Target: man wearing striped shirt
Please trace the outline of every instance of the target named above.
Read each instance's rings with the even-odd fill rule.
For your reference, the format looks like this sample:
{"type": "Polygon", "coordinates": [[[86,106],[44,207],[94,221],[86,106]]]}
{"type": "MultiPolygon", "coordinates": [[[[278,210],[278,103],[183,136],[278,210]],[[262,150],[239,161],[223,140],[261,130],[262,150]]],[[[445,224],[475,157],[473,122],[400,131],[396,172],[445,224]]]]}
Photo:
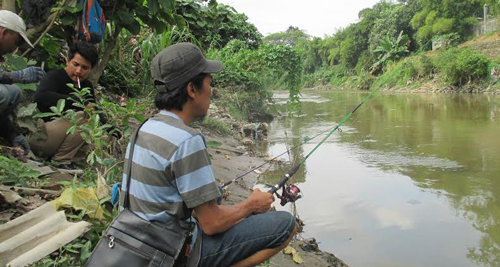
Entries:
{"type": "Polygon", "coordinates": [[[151,70],[158,93],[155,98],[155,105],[160,111],[141,127],[135,146],[131,171],[130,200],[131,210],[146,220],[161,222],[168,226],[177,222],[186,229],[193,229],[193,238],[176,261],[177,267],[181,261],[190,266],[254,266],[269,258],[286,247],[295,233],[295,219],[289,212],[269,211],[274,199],[273,195],[256,189],[252,193],[245,201],[234,205],[218,205],[216,200],[222,195],[214,176],[204,137],[199,131],[189,127],[194,120],[201,119],[206,116],[211,100],[211,74],[222,70],[222,62],[206,60],[199,48],[191,43],[179,43],[166,48],[153,59],[151,70]]]}

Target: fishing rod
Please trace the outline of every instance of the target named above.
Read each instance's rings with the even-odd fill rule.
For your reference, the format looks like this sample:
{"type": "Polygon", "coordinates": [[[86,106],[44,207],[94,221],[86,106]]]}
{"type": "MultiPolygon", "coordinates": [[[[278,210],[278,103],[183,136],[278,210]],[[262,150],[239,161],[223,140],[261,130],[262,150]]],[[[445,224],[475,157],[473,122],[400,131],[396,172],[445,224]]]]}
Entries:
{"type": "MultiPolygon", "coordinates": [[[[302,197],[301,190],[295,184],[284,186],[287,182],[299,169],[302,165],[319,147],[353,115],[362,105],[372,97],[372,95],[380,89],[384,83],[382,83],[367,96],[339,123],[308,153],[305,157],[285,174],[278,183],[271,188],[267,193],[275,194],[281,201],[280,205],[284,206],[289,202],[294,202],[302,197]],[[282,187],[282,195],[276,192],[282,187]]],[[[245,176],[251,172],[269,163],[288,152],[294,150],[301,145],[296,146],[291,148],[268,161],[225,183],[221,186],[223,188],[227,186],[233,182],[245,176]]],[[[304,142],[304,143],[311,140],[324,133],[323,132],[304,142]]]]}
{"type": "Polygon", "coordinates": [[[284,186],[287,182],[299,169],[302,165],[321,145],[351,117],[368,99],[370,99],[373,94],[381,88],[381,86],[379,86],[361,101],[349,114],[328,133],[306,156],[285,174],[278,183],[271,188],[268,192],[272,194],[276,194],[279,199],[281,199],[281,205],[283,206],[290,202],[294,202],[302,197],[302,194],[299,188],[295,184],[284,186]],[[282,195],[278,194],[277,191],[282,187],[282,195]]]}
{"type": "Polygon", "coordinates": [[[221,187],[224,188],[231,184],[232,183],[244,177],[250,173],[272,162],[283,155],[300,147],[301,145],[322,135],[326,132],[330,132],[330,135],[336,130],[340,129],[340,127],[360,106],[370,98],[373,93],[378,90],[381,86],[375,89],[375,90],[353,109],[349,115],[331,131],[329,130],[323,131],[316,135],[312,137],[308,137],[304,138],[304,142],[301,143],[288,149],[282,153],[253,168],[242,174],[233,179],[222,184],[221,187]]]}

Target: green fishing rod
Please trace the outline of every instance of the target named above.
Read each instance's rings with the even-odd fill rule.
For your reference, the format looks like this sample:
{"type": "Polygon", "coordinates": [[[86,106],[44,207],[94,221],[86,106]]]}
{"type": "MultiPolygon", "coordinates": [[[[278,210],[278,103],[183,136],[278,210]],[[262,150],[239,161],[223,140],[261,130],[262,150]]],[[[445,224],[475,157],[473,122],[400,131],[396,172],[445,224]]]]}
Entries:
{"type": "MultiPolygon", "coordinates": [[[[374,93],[380,89],[381,85],[380,85],[367,96],[339,123],[308,153],[303,159],[287,172],[279,182],[271,188],[268,192],[272,194],[276,194],[281,200],[281,205],[283,206],[289,202],[294,202],[302,196],[299,188],[295,185],[291,185],[284,187],[287,182],[298,170],[307,159],[336,131],[366,102],[371,98],[374,93]],[[277,192],[281,188],[284,190],[280,196],[277,192]]],[[[284,154],[299,147],[299,145],[289,149],[266,162],[225,183],[222,184],[222,188],[226,187],[233,182],[238,180],[249,174],[251,172],[271,162],[279,157],[284,154]]],[[[324,133],[321,133],[305,142],[309,141],[324,133]]]]}
{"type": "Polygon", "coordinates": [[[289,202],[294,202],[303,196],[302,195],[300,189],[296,185],[292,185],[284,186],[288,181],[299,169],[302,165],[321,145],[351,117],[364,103],[368,101],[375,92],[379,90],[381,86],[379,86],[361,101],[349,114],[328,133],[306,156],[285,174],[278,183],[273,186],[268,192],[272,194],[276,194],[281,200],[281,205],[283,206],[289,202]],[[283,190],[281,195],[276,192],[282,187],[283,190]]]}

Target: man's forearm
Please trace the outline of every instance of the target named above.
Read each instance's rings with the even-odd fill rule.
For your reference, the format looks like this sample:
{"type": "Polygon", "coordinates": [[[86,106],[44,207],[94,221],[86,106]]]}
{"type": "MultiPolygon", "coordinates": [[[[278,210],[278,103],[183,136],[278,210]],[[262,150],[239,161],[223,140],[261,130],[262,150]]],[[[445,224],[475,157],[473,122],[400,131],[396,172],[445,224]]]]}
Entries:
{"type": "Polygon", "coordinates": [[[242,202],[234,205],[219,205],[214,201],[206,203],[199,207],[195,209],[198,220],[200,223],[205,234],[210,235],[221,233],[226,231],[243,220],[249,216],[253,213],[249,202],[250,201],[246,200],[242,202]]]}

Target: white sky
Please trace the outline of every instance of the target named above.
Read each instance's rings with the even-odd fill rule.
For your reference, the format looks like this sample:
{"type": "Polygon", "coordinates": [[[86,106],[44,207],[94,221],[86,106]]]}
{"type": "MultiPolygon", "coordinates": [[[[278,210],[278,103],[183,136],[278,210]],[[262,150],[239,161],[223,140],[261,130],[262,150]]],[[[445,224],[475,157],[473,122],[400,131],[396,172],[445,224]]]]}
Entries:
{"type": "Polygon", "coordinates": [[[290,26],[294,26],[306,31],[310,35],[320,37],[333,34],[335,30],[341,28],[358,21],[358,12],[365,8],[370,8],[381,0],[378,0],[295,0],[217,0],[217,2],[229,5],[235,8],[237,12],[246,14],[249,18],[249,22],[253,23],[264,36],[273,33],[284,31],[290,26]]]}

